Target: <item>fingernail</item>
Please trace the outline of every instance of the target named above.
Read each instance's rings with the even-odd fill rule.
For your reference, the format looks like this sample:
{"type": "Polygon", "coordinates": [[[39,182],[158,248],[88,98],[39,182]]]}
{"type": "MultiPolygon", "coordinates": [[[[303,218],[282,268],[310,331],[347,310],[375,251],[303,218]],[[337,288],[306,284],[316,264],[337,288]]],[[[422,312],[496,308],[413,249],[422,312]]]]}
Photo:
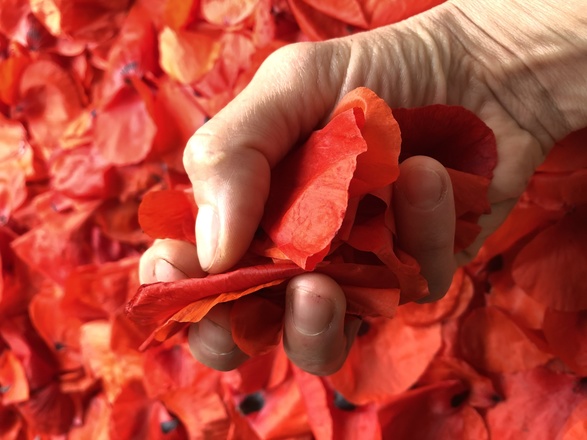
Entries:
{"type": "Polygon", "coordinates": [[[188,278],[188,277],[185,273],[174,266],[166,260],[162,259],[158,259],[155,263],[154,268],[154,276],[157,281],[162,282],[168,282],[180,280],[188,278]]]}
{"type": "Polygon", "coordinates": [[[402,184],[400,188],[408,202],[413,206],[419,209],[426,210],[430,210],[436,207],[443,200],[446,190],[446,186],[444,180],[438,172],[424,167],[411,167],[402,178],[402,184]]]}
{"type": "Polygon", "coordinates": [[[231,353],[236,347],[236,346],[229,331],[207,318],[203,318],[198,324],[199,337],[202,345],[210,352],[217,355],[225,355],[231,353]]]}
{"type": "Polygon", "coordinates": [[[208,271],[213,264],[216,257],[216,252],[218,244],[219,230],[219,219],[215,209],[211,206],[205,205],[199,208],[196,223],[196,236],[198,257],[201,266],[204,271],[208,271]]]}
{"type": "Polygon", "coordinates": [[[292,313],[293,326],[301,333],[308,336],[315,336],[327,331],[333,320],[335,308],[334,304],[331,300],[309,292],[300,291],[296,291],[293,296],[292,313]]]}

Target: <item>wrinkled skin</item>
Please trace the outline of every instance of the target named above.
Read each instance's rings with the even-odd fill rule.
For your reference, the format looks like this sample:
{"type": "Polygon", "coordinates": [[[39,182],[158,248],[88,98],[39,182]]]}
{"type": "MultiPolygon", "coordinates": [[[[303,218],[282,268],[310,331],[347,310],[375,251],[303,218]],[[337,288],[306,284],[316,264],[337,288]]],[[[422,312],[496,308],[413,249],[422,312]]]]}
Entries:
{"type": "MultiPolygon", "coordinates": [[[[385,99],[391,107],[412,107],[435,103],[461,105],[475,112],[496,134],[499,161],[488,193],[493,212],[479,219],[483,230],[473,246],[453,256],[454,226],[454,199],[445,167],[429,157],[412,157],[401,164],[400,178],[394,185],[394,209],[400,246],[417,259],[430,286],[430,301],[441,298],[449,286],[456,266],[471,260],[489,234],[498,228],[524,190],[531,175],[556,141],[586,124],[587,85],[583,74],[587,69],[587,35],[580,29],[586,29],[587,7],[579,0],[558,8],[551,0],[541,2],[542,7],[527,6],[512,0],[454,1],[443,5],[404,22],[349,37],[318,43],[301,43],[281,48],[266,60],[246,90],[195,133],[186,147],[184,161],[200,211],[196,223],[197,249],[190,244],[169,240],[158,241],[142,256],[140,274],[142,283],[174,280],[225,271],[235,264],[246,250],[260,221],[269,189],[271,170],[295,143],[325,122],[340,97],[358,86],[366,86],[385,99]],[[554,28],[567,29],[553,34],[554,28]]],[[[284,319],[284,345],[290,359],[307,372],[323,375],[332,373],[341,367],[361,323],[357,318],[345,318],[345,297],[337,283],[322,274],[305,274],[292,279],[286,290],[287,310],[284,319]]],[[[196,359],[218,370],[232,370],[247,359],[231,339],[229,320],[230,304],[219,304],[200,322],[189,328],[189,345],[196,359]]]]}

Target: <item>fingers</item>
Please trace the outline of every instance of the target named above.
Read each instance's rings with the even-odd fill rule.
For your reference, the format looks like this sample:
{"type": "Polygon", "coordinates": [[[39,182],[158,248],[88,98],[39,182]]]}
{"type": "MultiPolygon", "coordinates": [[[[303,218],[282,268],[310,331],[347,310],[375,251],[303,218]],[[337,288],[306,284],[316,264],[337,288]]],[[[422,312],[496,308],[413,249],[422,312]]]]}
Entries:
{"type": "Polygon", "coordinates": [[[454,257],[455,215],[454,200],[450,178],[444,167],[434,159],[422,156],[415,156],[404,161],[400,167],[400,175],[394,187],[394,208],[398,240],[402,248],[416,259],[420,265],[423,276],[427,279],[431,296],[425,299],[431,301],[441,298],[447,292],[456,268],[456,262],[454,257]]]}
{"type": "MultiPolygon", "coordinates": [[[[188,341],[191,352],[200,362],[215,369],[225,371],[236,368],[248,358],[236,345],[230,333],[230,304],[219,304],[210,311],[203,320],[191,326],[188,335],[188,341]]],[[[152,247],[145,252],[141,258],[139,268],[140,283],[167,282],[189,278],[202,277],[207,274],[200,267],[195,246],[189,243],[177,240],[157,240],[152,247]]]]}
{"type": "Polygon", "coordinates": [[[284,346],[290,360],[304,370],[313,374],[322,375],[332,374],[342,366],[361,323],[360,319],[350,316],[345,319],[346,303],[344,293],[338,284],[330,278],[324,275],[312,273],[299,276],[295,278],[288,284],[286,292],[286,311],[284,319],[284,346]]]}
{"type": "Polygon", "coordinates": [[[164,239],[166,240],[157,240],[141,257],[139,267],[139,277],[141,284],[174,281],[187,278],[204,277],[206,273],[202,270],[199,264],[195,247],[189,243],[177,240],[164,239]]]}
{"type": "Polygon", "coordinates": [[[236,368],[249,358],[236,345],[232,337],[230,330],[230,310],[233,303],[225,303],[217,305],[209,311],[204,319],[197,323],[191,325],[188,334],[188,343],[192,354],[197,360],[206,365],[217,370],[224,371],[228,371],[236,368]]]}
{"type": "Polygon", "coordinates": [[[288,45],[271,55],[245,90],[233,101],[196,132],[189,142],[184,154],[184,165],[193,185],[195,199],[200,209],[196,221],[196,236],[199,260],[207,272],[216,273],[226,271],[240,259],[248,247],[261,219],[270,184],[270,170],[298,140],[308,134],[325,116],[336,99],[343,73],[333,73],[327,68],[308,69],[307,66],[330,66],[333,56],[332,43],[288,45]]]}

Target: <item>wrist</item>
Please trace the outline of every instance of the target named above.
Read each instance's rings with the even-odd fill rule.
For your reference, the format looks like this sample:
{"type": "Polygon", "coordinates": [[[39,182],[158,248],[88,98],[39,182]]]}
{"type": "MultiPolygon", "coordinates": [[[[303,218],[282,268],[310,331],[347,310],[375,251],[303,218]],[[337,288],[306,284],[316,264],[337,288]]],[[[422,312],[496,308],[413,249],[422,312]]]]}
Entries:
{"type": "MultiPolygon", "coordinates": [[[[558,140],[570,133],[587,125],[587,2],[582,0],[527,2],[512,0],[455,0],[441,5],[433,15],[434,19],[448,31],[447,44],[460,46],[460,51],[473,59],[486,84],[496,98],[517,122],[520,126],[534,135],[546,151],[558,140]]],[[[450,50],[451,53],[459,53],[459,50],[450,50]]],[[[458,64],[461,60],[452,60],[458,64]]]]}

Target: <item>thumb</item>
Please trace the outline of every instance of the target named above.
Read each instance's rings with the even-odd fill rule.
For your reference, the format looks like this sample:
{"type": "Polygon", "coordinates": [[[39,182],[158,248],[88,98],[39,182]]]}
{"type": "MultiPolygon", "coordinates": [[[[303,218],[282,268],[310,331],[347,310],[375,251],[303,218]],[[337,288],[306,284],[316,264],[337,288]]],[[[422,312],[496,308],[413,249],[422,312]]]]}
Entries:
{"type": "Polygon", "coordinates": [[[198,257],[203,269],[212,273],[224,272],[240,260],[249,246],[262,216],[270,185],[270,170],[298,140],[302,139],[327,116],[337,98],[344,73],[331,72],[319,66],[332,66],[331,59],[334,55],[336,43],[303,43],[287,46],[273,53],[262,65],[250,84],[228,105],[197,131],[189,141],[184,154],[184,165],[193,186],[195,200],[199,207],[196,223],[196,237],[198,257]]]}

